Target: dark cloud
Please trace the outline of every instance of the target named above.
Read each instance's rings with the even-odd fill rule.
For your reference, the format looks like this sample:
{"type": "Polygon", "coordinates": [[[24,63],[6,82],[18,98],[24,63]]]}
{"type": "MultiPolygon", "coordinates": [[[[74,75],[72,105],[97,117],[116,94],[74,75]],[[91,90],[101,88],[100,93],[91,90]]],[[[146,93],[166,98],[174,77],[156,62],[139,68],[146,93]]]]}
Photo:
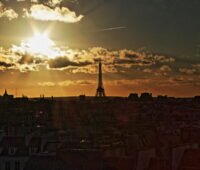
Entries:
{"type": "Polygon", "coordinates": [[[186,85],[199,86],[200,85],[200,81],[199,77],[184,76],[176,76],[172,78],[171,77],[171,81],[178,85],[183,85],[181,86],[186,85]]]}
{"type": "Polygon", "coordinates": [[[11,67],[15,65],[11,63],[5,63],[7,62],[0,61],[0,67],[10,68],[11,67]]]}
{"type": "Polygon", "coordinates": [[[130,64],[138,66],[145,66],[160,65],[158,64],[162,65],[162,63],[172,63],[176,60],[172,57],[168,57],[163,55],[153,54],[151,54],[143,52],[137,52],[130,50],[123,50],[119,52],[119,57],[118,57],[114,59],[114,63],[119,64],[130,64]]]}
{"type": "Polygon", "coordinates": [[[138,58],[138,55],[137,54],[133,54],[126,52],[125,53],[125,57],[128,58],[132,59],[133,58],[138,58]]]}
{"type": "Polygon", "coordinates": [[[37,57],[36,57],[26,54],[22,55],[24,54],[19,55],[22,57],[18,60],[19,65],[20,64],[38,64],[43,63],[42,59],[37,57]]]}
{"type": "Polygon", "coordinates": [[[20,60],[17,62],[20,64],[30,64],[34,62],[34,58],[32,56],[28,55],[22,55],[20,60]]]}
{"type": "Polygon", "coordinates": [[[143,60],[132,60],[128,59],[130,60],[124,59],[115,59],[114,64],[132,64],[134,66],[135,65],[139,66],[143,66],[147,65],[146,66],[154,64],[152,62],[152,61],[145,60],[147,61],[143,60]]]}
{"type": "Polygon", "coordinates": [[[64,68],[71,66],[81,67],[82,66],[86,66],[92,64],[92,63],[87,61],[85,62],[79,62],[71,61],[66,57],[57,57],[59,58],[49,60],[48,63],[49,67],[52,68],[58,69],[61,68],[61,69],[64,68]]]}

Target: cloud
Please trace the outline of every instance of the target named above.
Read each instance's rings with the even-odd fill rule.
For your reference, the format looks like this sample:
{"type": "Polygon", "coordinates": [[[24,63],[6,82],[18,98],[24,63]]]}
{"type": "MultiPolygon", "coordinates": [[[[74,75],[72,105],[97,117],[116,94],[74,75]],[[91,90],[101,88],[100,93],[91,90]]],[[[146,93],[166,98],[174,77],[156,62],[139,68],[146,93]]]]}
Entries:
{"type": "MultiPolygon", "coordinates": [[[[101,58],[104,65],[103,70],[106,73],[123,73],[128,72],[134,69],[145,67],[154,67],[157,65],[162,65],[166,63],[172,63],[176,60],[172,57],[162,56],[149,54],[144,52],[139,52],[131,50],[124,49],[124,50],[113,51],[99,47],[93,47],[95,48],[91,48],[87,51],[84,51],[84,53],[81,52],[74,57],[74,61],[79,61],[84,59],[85,62],[90,60],[90,64],[80,67],[74,67],[70,70],[74,73],[79,73],[77,72],[96,74],[98,70],[94,63],[98,63],[96,62],[101,58]]],[[[164,71],[169,73],[169,66],[164,66],[166,67],[161,68],[160,72],[164,73],[164,71]]]]}
{"type": "Polygon", "coordinates": [[[78,86],[76,85],[84,86],[96,84],[96,82],[92,80],[65,80],[67,81],[62,81],[58,83],[58,85],[63,87],[68,86],[78,86]]]}
{"type": "Polygon", "coordinates": [[[172,68],[167,65],[164,65],[160,67],[160,71],[163,72],[171,72],[172,69],[170,69],[172,68]]]}
{"type": "Polygon", "coordinates": [[[191,76],[198,75],[199,72],[200,74],[200,64],[196,63],[198,64],[193,64],[191,65],[189,61],[188,63],[190,64],[189,66],[185,65],[184,67],[180,67],[178,70],[180,74],[181,73],[184,75],[190,75],[191,76]]]}
{"type": "Polygon", "coordinates": [[[16,69],[23,73],[30,72],[34,72],[39,71],[39,66],[41,65],[31,64],[17,64],[16,67],[16,69]]]}
{"type": "Polygon", "coordinates": [[[38,86],[46,87],[45,86],[51,87],[55,86],[55,83],[53,82],[38,82],[38,86]]]}
{"type": "Polygon", "coordinates": [[[154,54],[149,54],[149,57],[153,59],[152,60],[155,62],[164,63],[171,63],[175,62],[175,58],[171,57],[167,56],[169,57],[166,56],[154,54]]]}
{"type": "MultiPolygon", "coordinates": [[[[200,73],[200,64],[191,65],[187,67],[185,63],[180,68],[180,64],[173,57],[147,53],[143,51],[138,51],[126,49],[118,50],[111,50],[100,47],[95,47],[87,49],[72,49],[68,47],[58,47],[61,53],[57,53],[53,58],[39,54],[29,53],[27,50],[25,54],[23,48],[20,44],[19,46],[15,46],[14,52],[12,47],[8,49],[0,48],[0,70],[4,71],[13,69],[22,72],[49,71],[53,72],[57,75],[56,71],[59,70],[61,74],[69,75],[73,77],[80,76],[87,77],[86,80],[65,80],[57,82],[38,82],[36,85],[46,87],[52,87],[56,86],[60,87],[77,86],[92,86],[96,85],[96,79],[93,80],[98,72],[98,63],[99,59],[102,59],[103,65],[103,74],[110,79],[105,81],[105,85],[110,87],[114,86],[118,87],[123,86],[128,88],[133,87],[140,89],[146,89],[146,87],[157,87],[158,85],[162,87],[161,89],[165,92],[166,87],[182,88],[193,87],[199,88],[200,84],[200,76],[194,73],[200,73]]],[[[55,44],[55,48],[58,49],[58,48],[55,44]]]]}
{"type": "Polygon", "coordinates": [[[97,74],[98,70],[98,69],[96,64],[92,64],[94,65],[89,65],[82,67],[70,67],[69,66],[68,71],[74,74],[80,73],[89,74],[97,74]]]}
{"type": "Polygon", "coordinates": [[[38,82],[37,84],[38,86],[47,87],[51,87],[58,86],[62,87],[75,86],[73,85],[78,86],[85,86],[92,85],[96,84],[96,81],[92,80],[63,80],[65,81],[53,82],[38,82]]]}
{"type": "Polygon", "coordinates": [[[3,71],[7,70],[14,69],[16,65],[14,60],[12,56],[9,55],[9,51],[5,50],[5,49],[0,47],[0,70],[3,71]]]}
{"type": "Polygon", "coordinates": [[[52,59],[48,61],[49,68],[56,69],[62,69],[66,68],[70,66],[78,66],[76,67],[86,66],[93,63],[89,62],[88,60],[87,62],[71,61],[70,62],[69,58],[65,57],[57,57],[59,58],[52,59]]]}
{"type": "Polygon", "coordinates": [[[77,73],[92,74],[97,74],[98,70],[98,62],[100,58],[103,63],[103,72],[112,74],[119,73],[124,74],[129,73],[133,71],[137,75],[146,73],[157,72],[161,75],[167,75],[170,71],[170,64],[175,62],[174,57],[164,56],[160,56],[156,54],[152,54],[148,53],[125,49],[119,50],[110,50],[105,48],[99,47],[94,47],[87,49],[72,49],[68,47],[63,46],[59,46],[54,45],[49,53],[54,55],[43,54],[43,50],[40,54],[39,51],[36,53],[29,49],[29,44],[24,42],[19,45],[12,45],[10,49],[0,51],[1,54],[5,56],[4,58],[7,58],[7,62],[15,64],[17,69],[23,72],[30,71],[39,71],[41,67],[45,67],[49,70],[65,70],[70,73],[77,74],[77,73]]]}
{"type": "Polygon", "coordinates": [[[13,68],[14,66],[14,64],[5,62],[4,61],[0,61],[0,70],[2,71],[13,68]]]}
{"type": "Polygon", "coordinates": [[[154,72],[155,75],[160,76],[167,76],[172,70],[172,68],[170,66],[166,65],[162,65],[158,70],[154,72]]]}
{"type": "Polygon", "coordinates": [[[12,64],[0,61],[0,66],[6,67],[10,67],[14,65],[12,64]]]}
{"type": "Polygon", "coordinates": [[[37,57],[26,55],[19,53],[14,52],[13,53],[12,48],[8,49],[3,49],[5,48],[0,47],[0,58],[1,70],[8,70],[12,69],[15,70],[19,70],[21,72],[35,71],[39,71],[39,68],[41,64],[45,64],[43,63],[39,63],[41,62],[37,61],[37,57]]]}
{"type": "Polygon", "coordinates": [[[42,63],[42,59],[35,57],[32,56],[27,54],[22,54],[21,53],[20,58],[18,61],[19,64],[38,64],[42,63]]]}
{"type": "Polygon", "coordinates": [[[146,68],[142,71],[145,73],[152,73],[152,69],[148,68],[146,68]]]}
{"type": "Polygon", "coordinates": [[[200,77],[198,76],[184,75],[180,75],[182,76],[176,76],[171,78],[171,82],[175,83],[173,84],[175,85],[185,86],[183,85],[187,86],[192,86],[190,85],[194,86],[198,86],[199,88],[200,84],[200,77]]]}
{"type": "Polygon", "coordinates": [[[194,74],[194,73],[198,71],[194,68],[179,68],[179,72],[190,75],[194,74]]]}
{"type": "Polygon", "coordinates": [[[168,63],[172,63],[176,60],[172,57],[162,56],[156,54],[152,54],[143,52],[139,52],[131,50],[123,49],[125,50],[121,50],[118,52],[119,57],[116,57],[114,61],[115,64],[131,64],[133,66],[150,66],[155,65],[161,63],[159,64],[168,63]]]}
{"type": "Polygon", "coordinates": [[[24,9],[24,17],[31,18],[38,20],[47,21],[58,21],[68,23],[75,23],[81,21],[81,20],[83,17],[83,15],[76,16],[78,15],[73,11],[72,11],[66,7],[59,7],[51,8],[45,5],[41,4],[35,4],[31,6],[30,10],[24,9]]]}
{"type": "Polygon", "coordinates": [[[18,18],[18,14],[12,9],[6,9],[6,8],[2,10],[1,9],[0,7],[0,18],[4,18],[2,17],[7,18],[10,20],[12,20],[18,18]]]}
{"type": "Polygon", "coordinates": [[[54,7],[61,4],[63,0],[50,0],[46,3],[49,5],[53,7],[54,7]]]}

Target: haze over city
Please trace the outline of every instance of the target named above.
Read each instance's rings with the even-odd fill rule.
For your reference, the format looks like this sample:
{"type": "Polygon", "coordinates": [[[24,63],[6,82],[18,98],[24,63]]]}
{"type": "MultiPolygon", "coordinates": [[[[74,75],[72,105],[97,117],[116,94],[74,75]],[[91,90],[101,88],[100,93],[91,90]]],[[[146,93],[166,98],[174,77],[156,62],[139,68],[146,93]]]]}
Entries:
{"type": "Polygon", "coordinates": [[[128,96],[129,93],[134,92],[140,93],[148,91],[156,95],[162,95],[186,97],[200,95],[200,54],[199,56],[200,33],[199,10],[200,4],[199,0],[86,0],[0,0],[0,95],[7,89],[9,93],[19,96],[23,94],[32,97],[42,94],[46,96],[76,96],[81,94],[85,94],[89,96],[94,96],[96,91],[97,85],[98,62],[101,58],[102,63],[104,87],[108,96],[128,96]]]}

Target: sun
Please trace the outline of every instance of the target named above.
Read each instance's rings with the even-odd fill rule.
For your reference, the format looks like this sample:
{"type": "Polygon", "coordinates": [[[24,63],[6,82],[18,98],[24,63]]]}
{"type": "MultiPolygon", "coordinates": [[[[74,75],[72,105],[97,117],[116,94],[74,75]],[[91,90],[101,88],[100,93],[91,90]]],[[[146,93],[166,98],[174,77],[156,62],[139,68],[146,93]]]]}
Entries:
{"type": "Polygon", "coordinates": [[[54,51],[52,50],[55,45],[55,43],[49,38],[48,37],[46,34],[37,33],[37,34],[33,36],[33,37],[28,40],[26,44],[29,50],[29,52],[37,54],[39,54],[47,56],[52,56],[50,55],[54,54],[54,51]]]}
{"type": "Polygon", "coordinates": [[[36,35],[29,40],[28,39],[28,43],[33,51],[37,51],[41,52],[45,51],[55,45],[53,41],[51,39],[50,40],[46,34],[37,33],[36,35]]]}
{"type": "Polygon", "coordinates": [[[15,52],[23,54],[28,54],[35,57],[40,58],[44,60],[49,59],[54,59],[58,57],[64,56],[67,54],[59,47],[58,47],[54,41],[50,39],[46,33],[36,33],[34,36],[26,40],[23,40],[20,45],[20,46],[13,45],[12,47],[12,51],[15,52]]]}

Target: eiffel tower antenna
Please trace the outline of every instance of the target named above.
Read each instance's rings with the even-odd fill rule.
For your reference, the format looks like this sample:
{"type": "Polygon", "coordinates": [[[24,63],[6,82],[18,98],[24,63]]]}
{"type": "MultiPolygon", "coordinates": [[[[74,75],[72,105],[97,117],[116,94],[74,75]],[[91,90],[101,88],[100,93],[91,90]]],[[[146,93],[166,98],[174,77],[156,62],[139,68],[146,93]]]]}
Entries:
{"type": "Polygon", "coordinates": [[[99,61],[99,65],[98,80],[98,86],[96,92],[96,97],[105,97],[106,95],[105,96],[105,91],[103,87],[103,83],[102,72],[102,63],[100,59],[99,61]]]}

